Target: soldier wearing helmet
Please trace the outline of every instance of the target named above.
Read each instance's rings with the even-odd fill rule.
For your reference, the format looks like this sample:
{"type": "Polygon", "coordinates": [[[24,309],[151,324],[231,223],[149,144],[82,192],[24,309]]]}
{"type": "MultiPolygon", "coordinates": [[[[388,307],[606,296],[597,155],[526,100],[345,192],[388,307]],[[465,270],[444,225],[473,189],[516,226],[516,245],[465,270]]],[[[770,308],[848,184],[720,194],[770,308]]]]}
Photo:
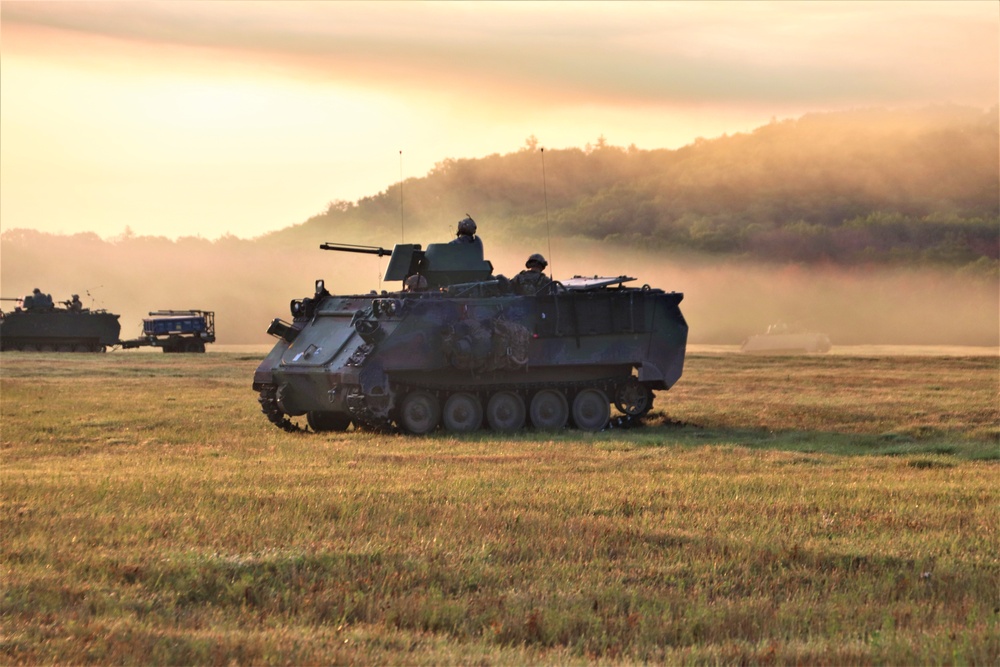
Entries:
{"type": "Polygon", "coordinates": [[[33,291],[31,304],[29,305],[26,298],[26,309],[33,310],[50,310],[54,307],[54,303],[50,294],[43,293],[37,286],[33,291]]]}
{"type": "Polygon", "coordinates": [[[528,257],[525,265],[526,269],[522,271],[510,281],[516,293],[523,295],[533,295],[553,281],[542,272],[547,266],[547,262],[541,254],[535,253],[528,257]]]}
{"type": "Polygon", "coordinates": [[[454,244],[474,244],[482,248],[482,243],[479,237],[476,236],[477,226],[475,222],[468,214],[466,217],[458,222],[456,234],[456,238],[449,243],[454,244]]]}

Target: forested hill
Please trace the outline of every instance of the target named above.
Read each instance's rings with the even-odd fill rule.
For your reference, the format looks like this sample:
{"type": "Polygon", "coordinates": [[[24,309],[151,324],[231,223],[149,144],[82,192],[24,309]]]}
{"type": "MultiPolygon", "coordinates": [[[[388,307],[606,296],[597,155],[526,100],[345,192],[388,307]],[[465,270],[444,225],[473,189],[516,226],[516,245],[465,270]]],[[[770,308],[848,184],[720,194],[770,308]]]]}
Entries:
{"type": "Polygon", "coordinates": [[[871,110],[807,115],[795,120],[775,121],[752,132],[697,141],[676,151],[613,147],[601,141],[584,149],[543,150],[532,137],[520,151],[476,159],[444,160],[423,178],[410,178],[377,195],[354,202],[333,202],[327,211],[299,225],[262,237],[265,243],[295,244],[323,240],[390,246],[401,239],[421,243],[448,240],[456,221],[469,212],[479,223],[482,236],[508,238],[574,237],[772,261],[973,265],[995,272],[1000,242],[1000,143],[997,110],[940,107],[916,111],[871,110]]]}

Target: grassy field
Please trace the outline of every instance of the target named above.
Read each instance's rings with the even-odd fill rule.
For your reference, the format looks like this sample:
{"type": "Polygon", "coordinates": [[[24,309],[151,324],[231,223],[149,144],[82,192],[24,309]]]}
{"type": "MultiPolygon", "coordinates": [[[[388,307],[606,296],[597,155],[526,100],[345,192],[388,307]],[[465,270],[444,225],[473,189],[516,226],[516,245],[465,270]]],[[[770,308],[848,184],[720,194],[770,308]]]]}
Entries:
{"type": "Polygon", "coordinates": [[[996,357],[752,357],[706,354],[689,356],[685,375],[671,392],[660,392],[652,418],[642,429],[589,433],[407,437],[364,434],[287,434],[266,423],[249,385],[259,354],[168,355],[119,353],[103,355],[36,355],[5,353],[0,360],[2,587],[0,662],[83,664],[522,664],[625,663],[996,664],[1000,655],[1000,360],[996,357]]]}

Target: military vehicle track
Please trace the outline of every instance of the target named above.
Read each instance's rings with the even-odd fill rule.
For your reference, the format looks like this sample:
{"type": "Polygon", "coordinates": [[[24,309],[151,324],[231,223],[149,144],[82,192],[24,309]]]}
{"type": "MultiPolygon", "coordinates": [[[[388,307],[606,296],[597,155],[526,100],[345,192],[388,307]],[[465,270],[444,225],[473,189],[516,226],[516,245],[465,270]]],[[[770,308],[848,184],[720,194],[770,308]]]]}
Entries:
{"type": "MultiPolygon", "coordinates": [[[[652,407],[653,395],[632,377],[625,379],[608,379],[601,382],[528,383],[491,386],[488,390],[476,385],[442,387],[398,384],[393,386],[393,395],[401,398],[390,419],[379,417],[365,406],[360,392],[347,399],[350,416],[335,412],[309,411],[306,416],[307,425],[315,432],[345,431],[353,424],[361,430],[389,433],[428,434],[439,428],[452,433],[471,432],[486,429],[501,432],[514,432],[530,427],[540,430],[553,430],[570,426],[589,431],[599,431],[611,428],[628,428],[639,424],[652,407]],[[615,396],[615,405],[623,414],[615,416],[610,415],[608,396],[615,396]]],[[[289,433],[307,430],[291,420],[282,409],[278,397],[279,387],[267,385],[260,390],[259,400],[262,411],[273,424],[289,433]]]]}

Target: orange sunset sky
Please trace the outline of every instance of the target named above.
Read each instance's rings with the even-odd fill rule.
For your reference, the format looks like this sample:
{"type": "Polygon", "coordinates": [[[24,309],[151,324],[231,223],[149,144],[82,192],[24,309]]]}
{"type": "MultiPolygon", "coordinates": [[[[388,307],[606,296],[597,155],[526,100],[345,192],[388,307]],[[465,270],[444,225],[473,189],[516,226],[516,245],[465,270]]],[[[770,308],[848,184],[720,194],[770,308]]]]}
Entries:
{"type": "Polygon", "coordinates": [[[117,236],[127,227],[139,234],[216,238],[227,233],[248,238],[304,221],[338,199],[353,201],[383,190],[403,177],[421,177],[442,160],[516,151],[533,135],[548,148],[582,147],[603,135],[611,145],[674,149],[701,137],[748,131],[773,119],[850,108],[960,104],[986,108],[998,103],[1000,7],[995,0],[969,2],[514,2],[1,2],[0,23],[0,227],[117,236]]]}

